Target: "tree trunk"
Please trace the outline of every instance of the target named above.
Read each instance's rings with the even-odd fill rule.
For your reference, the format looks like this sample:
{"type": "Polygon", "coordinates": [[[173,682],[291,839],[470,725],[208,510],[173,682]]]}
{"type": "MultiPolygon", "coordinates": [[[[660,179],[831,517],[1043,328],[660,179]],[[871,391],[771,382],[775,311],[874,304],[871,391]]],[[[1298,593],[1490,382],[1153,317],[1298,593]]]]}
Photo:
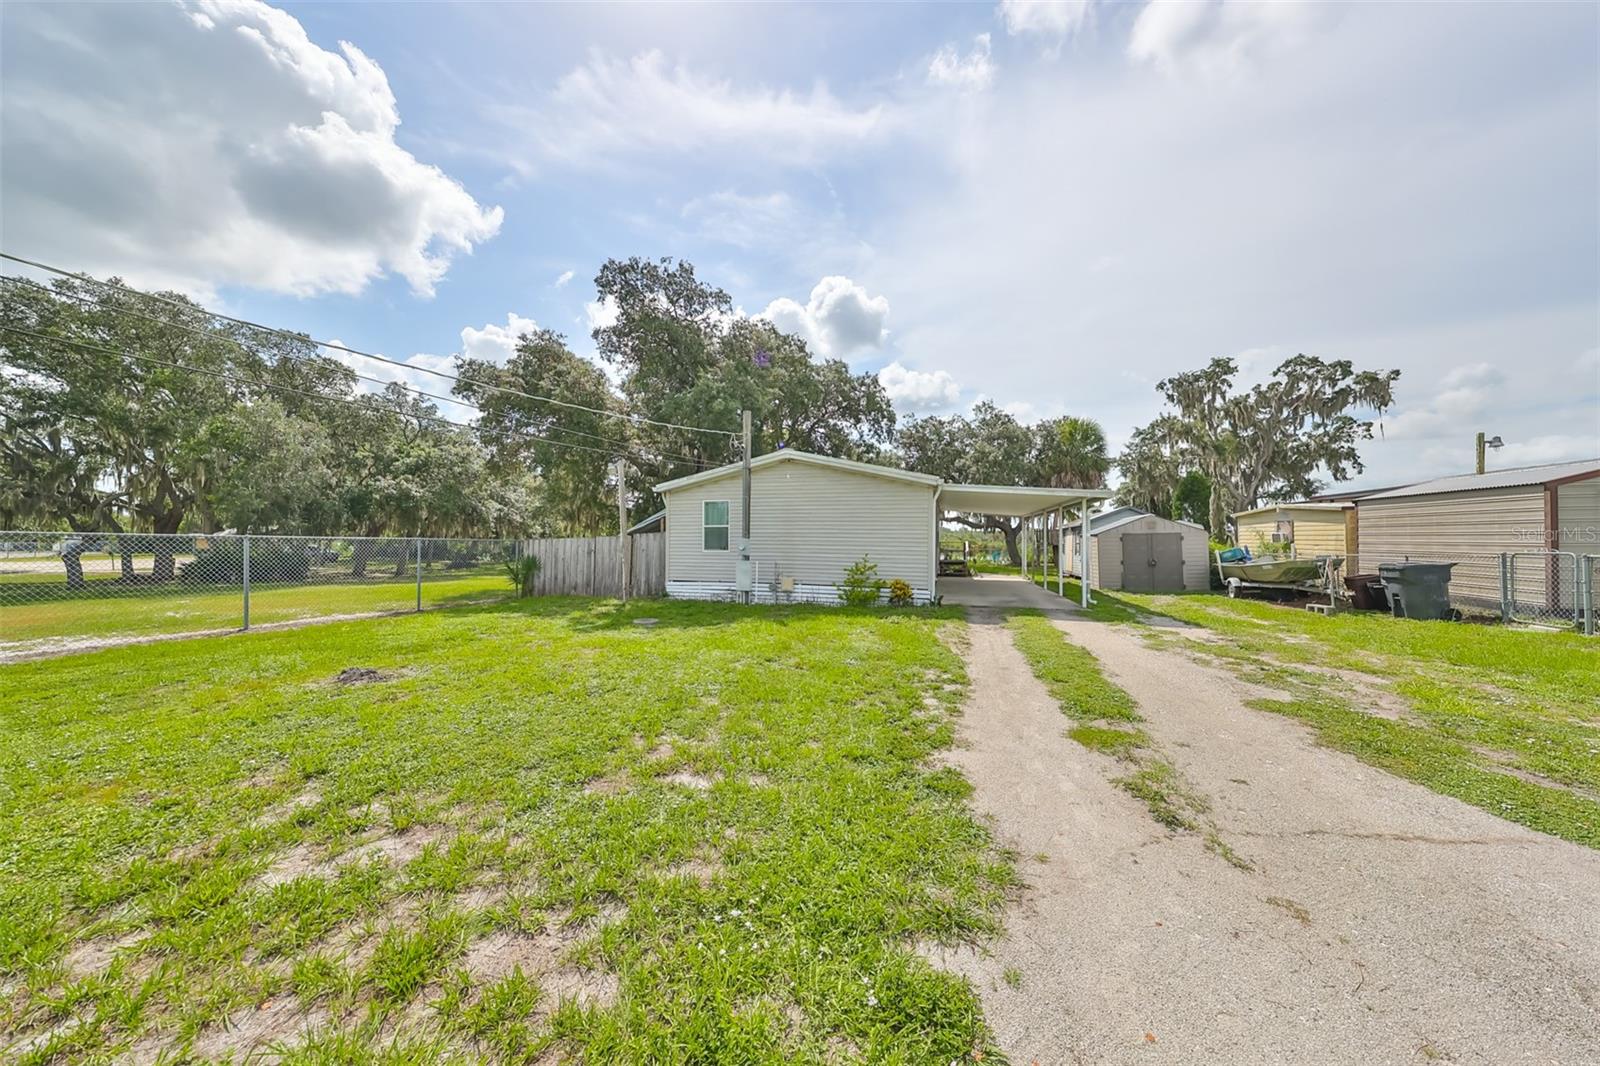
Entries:
{"type": "Polygon", "coordinates": [[[81,551],[75,546],[63,552],[61,556],[65,568],[68,587],[72,589],[81,589],[85,587],[85,581],[81,561],[81,551]]]}
{"type": "Polygon", "coordinates": [[[175,541],[171,535],[176,533],[182,521],[183,513],[178,510],[163,516],[154,525],[154,532],[160,535],[153,538],[152,582],[168,582],[173,580],[175,575],[175,541]]]}
{"type": "Polygon", "coordinates": [[[999,527],[1004,534],[1006,549],[1011,565],[1021,568],[1022,558],[1019,545],[1019,536],[1021,529],[1020,520],[1010,520],[999,527]]]}
{"type": "Polygon", "coordinates": [[[133,558],[134,550],[131,541],[125,537],[119,537],[118,541],[121,559],[120,572],[120,580],[131,583],[135,578],[133,558]]]}
{"type": "Polygon", "coordinates": [[[357,539],[352,548],[352,577],[364,577],[371,550],[372,542],[365,539],[357,539]]]}
{"type": "Polygon", "coordinates": [[[1222,486],[1219,479],[1212,482],[1209,501],[1209,519],[1211,536],[1219,540],[1227,540],[1228,536],[1222,486]]]}

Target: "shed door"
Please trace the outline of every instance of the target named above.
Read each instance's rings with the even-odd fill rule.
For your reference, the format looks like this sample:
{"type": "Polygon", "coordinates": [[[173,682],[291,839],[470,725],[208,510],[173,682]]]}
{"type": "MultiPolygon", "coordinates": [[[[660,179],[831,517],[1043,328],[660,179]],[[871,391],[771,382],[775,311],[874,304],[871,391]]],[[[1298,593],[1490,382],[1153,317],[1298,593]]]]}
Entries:
{"type": "Polygon", "coordinates": [[[1133,592],[1178,592],[1184,589],[1183,576],[1182,533],[1138,533],[1128,532],[1122,536],[1123,580],[1122,589],[1133,592]]]}

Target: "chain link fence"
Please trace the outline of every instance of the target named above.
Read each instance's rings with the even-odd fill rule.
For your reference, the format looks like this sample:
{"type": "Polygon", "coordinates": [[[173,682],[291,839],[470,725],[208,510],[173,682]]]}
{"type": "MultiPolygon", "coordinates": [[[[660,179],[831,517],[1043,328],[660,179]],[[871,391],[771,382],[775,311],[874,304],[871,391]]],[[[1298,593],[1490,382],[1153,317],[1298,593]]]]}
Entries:
{"type": "Polygon", "coordinates": [[[91,646],[141,636],[237,629],[264,624],[414,610],[500,599],[512,594],[506,565],[517,559],[521,542],[503,539],[262,536],[116,533],[108,534],[0,532],[0,656],[44,648],[91,646]]]}
{"type": "Polygon", "coordinates": [[[1595,585],[1600,582],[1594,577],[1600,556],[1580,556],[1571,552],[1542,550],[1502,553],[1427,553],[1409,554],[1363,550],[1359,556],[1362,571],[1375,575],[1382,563],[1423,562],[1453,564],[1449,587],[1450,606],[1466,614],[1500,618],[1501,622],[1594,632],[1595,585]]]}

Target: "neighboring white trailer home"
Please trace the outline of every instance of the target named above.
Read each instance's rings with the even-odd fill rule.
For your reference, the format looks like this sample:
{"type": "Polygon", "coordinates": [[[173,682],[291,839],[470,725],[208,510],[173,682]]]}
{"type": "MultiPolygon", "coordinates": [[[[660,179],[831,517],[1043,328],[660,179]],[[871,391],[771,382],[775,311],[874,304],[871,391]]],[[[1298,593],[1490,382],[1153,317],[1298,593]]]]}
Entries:
{"type": "MultiPolygon", "coordinates": [[[[753,458],[751,465],[750,591],[755,602],[838,602],[838,589],[848,567],[865,556],[877,565],[879,579],[902,579],[912,587],[915,603],[928,603],[937,595],[938,529],[943,511],[1027,516],[1038,522],[1064,508],[1076,509],[1110,494],[1108,490],[952,485],[935,476],[792,450],[782,450],[753,458]]],[[[741,465],[734,463],[655,485],[664,500],[666,541],[666,594],[672,598],[729,599],[739,595],[738,568],[741,527],[741,465]]]]}
{"type": "MultiPolygon", "coordinates": [[[[1121,507],[1091,517],[1088,555],[1090,587],[1151,593],[1205,590],[1210,587],[1209,537],[1204,527],[1194,523],[1171,520],[1129,507],[1121,507]]],[[[1066,547],[1067,573],[1081,575],[1080,522],[1067,525],[1066,547]]]]}

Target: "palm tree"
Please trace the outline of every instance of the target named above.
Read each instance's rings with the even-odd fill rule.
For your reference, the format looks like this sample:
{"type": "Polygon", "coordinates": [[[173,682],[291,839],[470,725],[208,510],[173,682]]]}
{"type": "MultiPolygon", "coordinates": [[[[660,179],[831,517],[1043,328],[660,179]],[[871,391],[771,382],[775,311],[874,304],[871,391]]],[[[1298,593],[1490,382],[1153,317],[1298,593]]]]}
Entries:
{"type": "Polygon", "coordinates": [[[1094,419],[1067,416],[1039,423],[1037,428],[1036,471],[1041,481],[1051,487],[1099,488],[1104,486],[1111,461],[1107,453],[1107,441],[1102,427],[1094,419]]]}

